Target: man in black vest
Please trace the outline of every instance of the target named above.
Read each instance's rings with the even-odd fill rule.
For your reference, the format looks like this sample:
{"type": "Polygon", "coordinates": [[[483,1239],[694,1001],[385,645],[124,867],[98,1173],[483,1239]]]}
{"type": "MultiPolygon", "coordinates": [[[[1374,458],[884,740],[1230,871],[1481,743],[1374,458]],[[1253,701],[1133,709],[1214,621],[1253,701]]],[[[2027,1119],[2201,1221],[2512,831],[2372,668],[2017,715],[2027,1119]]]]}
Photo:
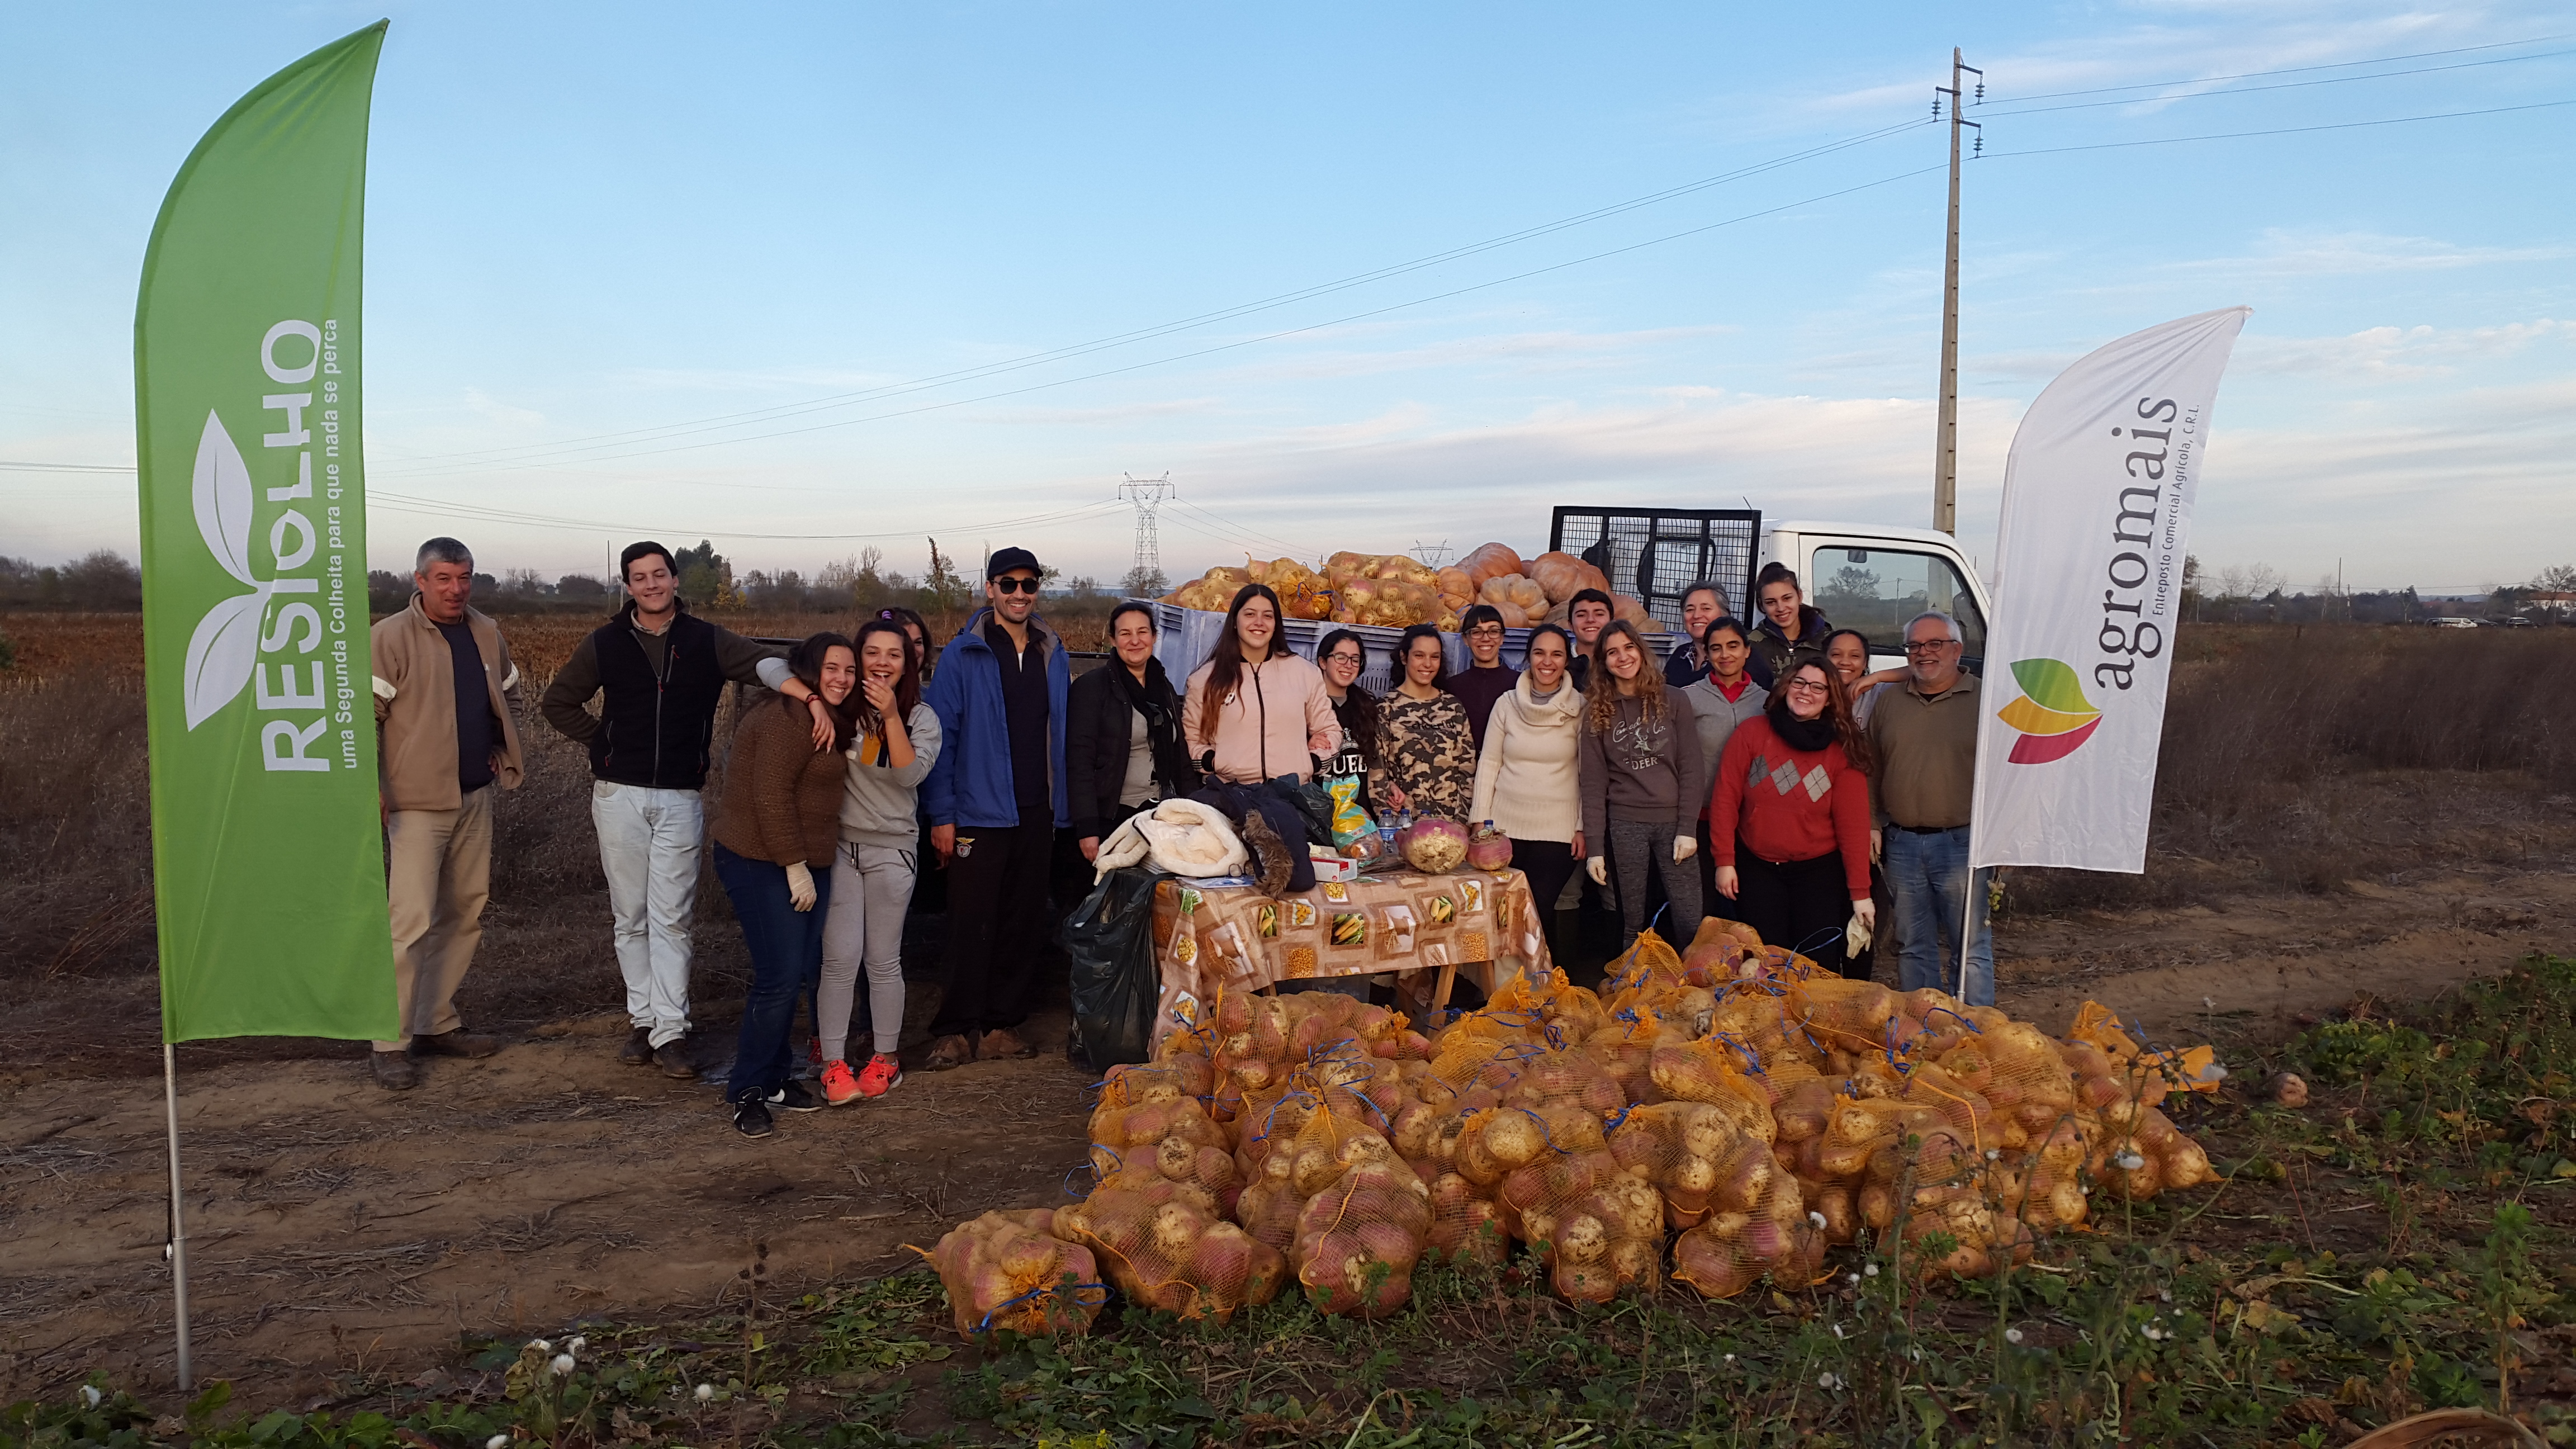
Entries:
{"type": "Polygon", "coordinates": [[[691,1079],[697,1070],[688,1035],[691,925],[705,823],[701,791],[707,773],[716,711],[726,683],[760,684],[808,702],[815,713],[817,748],[829,748],[833,727],[824,707],[773,650],[686,613],[669,549],[650,541],[629,545],[620,558],[628,599],[615,616],[578,645],[543,695],[541,711],[558,732],[587,745],[595,780],[592,803],[632,1028],[620,1058],[632,1066],[659,1063],[667,1077],[691,1079]],[[587,708],[594,695],[603,697],[596,716],[587,708]]]}

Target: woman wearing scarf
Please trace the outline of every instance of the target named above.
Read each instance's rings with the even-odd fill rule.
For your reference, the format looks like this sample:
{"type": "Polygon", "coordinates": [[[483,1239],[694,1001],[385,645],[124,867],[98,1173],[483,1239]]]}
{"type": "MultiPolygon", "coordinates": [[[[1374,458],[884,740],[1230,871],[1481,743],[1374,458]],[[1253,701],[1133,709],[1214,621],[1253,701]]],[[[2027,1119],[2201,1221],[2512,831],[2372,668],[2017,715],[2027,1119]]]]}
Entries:
{"type": "Polygon", "coordinates": [[[1117,659],[1074,680],[1068,695],[1066,764],[1073,824],[1085,859],[1096,859],[1100,841],[1128,817],[1159,799],[1185,795],[1196,787],[1197,772],[1190,763],[1180,735],[1181,704],[1159,660],[1154,657],[1156,633],[1150,606],[1132,600],[1113,609],[1109,626],[1117,659]]]}
{"type": "Polygon", "coordinates": [[[1720,756],[1709,814],[1717,890],[1737,903],[1743,920],[1771,944],[1788,947],[1835,971],[1845,971],[1845,927],[1849,917],[1875,922],[1869,875],[1869,774],[1873,763],[1866,736],[1857,729],[1840,676],[1820,658],[1791,662],[1760,714],[1736,727],[1720,756]]]}

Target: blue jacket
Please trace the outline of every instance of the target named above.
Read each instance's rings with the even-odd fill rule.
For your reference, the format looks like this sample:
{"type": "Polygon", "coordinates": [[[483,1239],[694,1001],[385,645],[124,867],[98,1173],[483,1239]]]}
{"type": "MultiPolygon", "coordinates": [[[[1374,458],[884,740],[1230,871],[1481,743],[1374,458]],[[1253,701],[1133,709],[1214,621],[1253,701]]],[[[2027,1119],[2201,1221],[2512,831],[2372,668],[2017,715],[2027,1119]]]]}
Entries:
{"type": "MultiPolygon", "coordinates": [[[[923,814],[930,824],[992,829],[1019,824],[999,661],[982,631],[990,610],[979,610],[946,646],[923,698],[939,718],[943,745],[920,789],[923,814]]],[[[1071,824],[1065,760],[1069,661],[1059,638],[1032,617],[1031,637],[1045,652],[1049,702],[1049,757],[1054,824],[1062,828],[1071,824]]]]}

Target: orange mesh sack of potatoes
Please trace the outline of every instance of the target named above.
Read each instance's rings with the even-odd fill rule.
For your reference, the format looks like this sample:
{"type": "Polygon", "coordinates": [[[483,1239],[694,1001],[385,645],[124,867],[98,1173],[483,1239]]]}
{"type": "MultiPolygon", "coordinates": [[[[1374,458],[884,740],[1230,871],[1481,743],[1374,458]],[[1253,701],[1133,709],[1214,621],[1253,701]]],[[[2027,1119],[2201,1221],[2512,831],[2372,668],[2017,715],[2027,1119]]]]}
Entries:
{"type": "Polygon", "coordinates": [[[939,1275],[960,1335],[979,1344],[1001,1330],[1027,1335],[1083,1331],[1096,1316],[1107,1299],[1092,1253],[1076,1242],[1058,1237],[1054,1211],[1040,1209],[1014,1212],[989,1212],[950,1231],[925,1255],[939,1275]]]}
{"type": "Polygon", "coordinates": [[[1720,1168],[1706,1217],[1675,1239],[1673,1277],[1712,1298],[1733,1297],[1767,1273],[1785,1285],[1804,1285],[1820,1275],[1826,1245],[1822,1229],[1809,1218],[1797,1180],[1749,1138],[1720,1168]]]}
{"type": "Polygon", "coordinates": [[[1132,1169],[1105,1179],[1084,1201],[1055,1213],[1057,1231],[1094,1250],[1118,1289],[1143,1306],[1189,1318],[1228,1319],[1242,1304],[1270,1302],[1286,1276],[1283,1256],[1222,1217],[1210,1193],[1132,1169]]]}
{"type": "Polygon", "coordinates": [[[1264,1187],[1277,1180],[1301,1197],[1293,1222],[1289,1260],[1310,1301],[1323,1312],[1374,1318],[1389,1314],[1409,1300],[1411,1275],[1431,1230],[1432,1216],[1427,1187],[1397,1156],[1387,1138],[1359,1122],[1350,1111],[1321,1107],[1309,1114],[1291,1143],[1274,1150],[1265,1166],[1264,1187]]]}

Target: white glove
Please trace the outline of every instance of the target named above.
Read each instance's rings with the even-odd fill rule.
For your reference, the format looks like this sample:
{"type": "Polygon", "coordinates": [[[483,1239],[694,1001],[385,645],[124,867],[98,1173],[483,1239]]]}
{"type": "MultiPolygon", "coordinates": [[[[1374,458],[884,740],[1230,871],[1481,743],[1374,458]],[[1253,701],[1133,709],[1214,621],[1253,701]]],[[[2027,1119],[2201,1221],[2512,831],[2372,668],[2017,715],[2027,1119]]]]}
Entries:
{"type": "Polygon", "coordinates": [[[1607,885],[1607,859],[1602,856],[1594,856],[1587,859],[1586,868],[1590,879],[1597,885],[1607,885]]]}
{"type": "Polygon", "coordinates": [[[816,889],[810,869],[803,861],[788,864],[785,868],[791,897],[795,910],[802,912],[812,909],[816,901],[816,889]]]}
{"type": "Polygon", "coordinates": [[[1685,835],[1675,837],[1673,848],[1673,860],[1677,863],[1687,861],[1695,856],[1697,849],[1695,837],[1685,835]]]}

